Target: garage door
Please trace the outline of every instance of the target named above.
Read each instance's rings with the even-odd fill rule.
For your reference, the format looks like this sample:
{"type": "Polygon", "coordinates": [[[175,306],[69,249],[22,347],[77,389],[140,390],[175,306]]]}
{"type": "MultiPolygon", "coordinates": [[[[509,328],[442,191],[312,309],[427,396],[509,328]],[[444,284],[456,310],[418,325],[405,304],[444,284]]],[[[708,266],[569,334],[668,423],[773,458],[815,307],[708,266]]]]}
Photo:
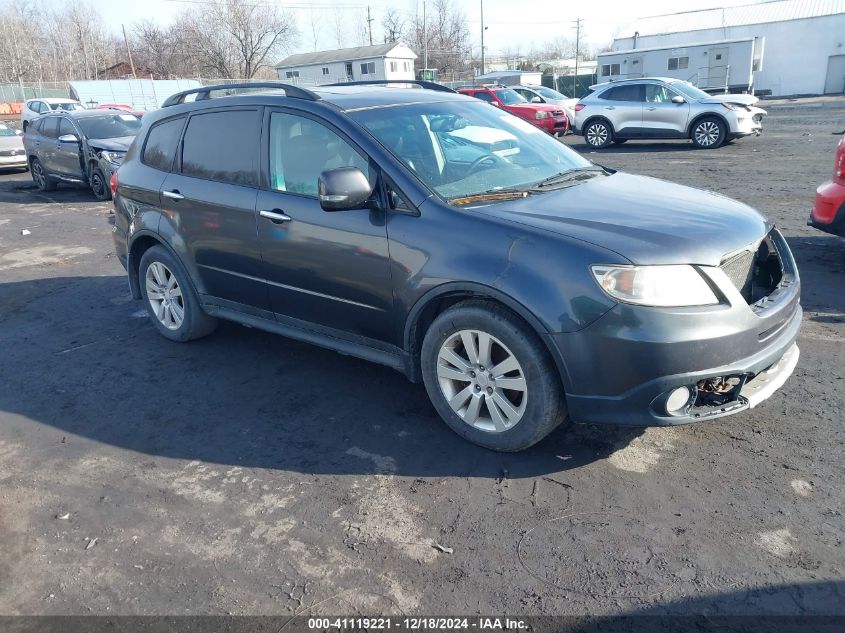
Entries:
{"type": "Polygon", "coordinates": [[[829,56],[827,76],[824,90],[825,94],[840,94],[845,92],[845,55],[829,56]]]}

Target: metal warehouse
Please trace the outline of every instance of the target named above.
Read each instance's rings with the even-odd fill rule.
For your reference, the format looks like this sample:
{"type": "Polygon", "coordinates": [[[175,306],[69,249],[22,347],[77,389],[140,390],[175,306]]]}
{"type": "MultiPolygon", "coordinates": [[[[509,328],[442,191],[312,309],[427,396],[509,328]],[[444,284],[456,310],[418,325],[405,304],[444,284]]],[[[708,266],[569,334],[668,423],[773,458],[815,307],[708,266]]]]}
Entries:
{"type": "Polygon", "coordinates": [[[845,92],[845,0],[776,0],[766,2],[640,18],[628,28],[629,36],[615,38],[611,52],[599,56],[599,80],[645,76],[673,76],[704,84],[705,88],[747,86],[760,93],[780,96],[824,94],[840,94],[845,92]],[[740,46],[738,42],[753,42],[753,46],[740,46]]]}

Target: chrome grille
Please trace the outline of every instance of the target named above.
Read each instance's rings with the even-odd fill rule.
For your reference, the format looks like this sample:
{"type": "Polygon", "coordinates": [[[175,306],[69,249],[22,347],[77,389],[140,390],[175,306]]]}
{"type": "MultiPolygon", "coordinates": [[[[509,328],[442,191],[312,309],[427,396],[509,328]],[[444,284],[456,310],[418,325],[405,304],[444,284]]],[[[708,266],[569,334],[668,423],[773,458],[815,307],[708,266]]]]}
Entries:
{"type": "Polygon", "coordinates": [[[732,256],[721,263],[720,267],[741,294],[745,295],[752,278],[756,253],[754,251],[746,250],[732,256]]]}

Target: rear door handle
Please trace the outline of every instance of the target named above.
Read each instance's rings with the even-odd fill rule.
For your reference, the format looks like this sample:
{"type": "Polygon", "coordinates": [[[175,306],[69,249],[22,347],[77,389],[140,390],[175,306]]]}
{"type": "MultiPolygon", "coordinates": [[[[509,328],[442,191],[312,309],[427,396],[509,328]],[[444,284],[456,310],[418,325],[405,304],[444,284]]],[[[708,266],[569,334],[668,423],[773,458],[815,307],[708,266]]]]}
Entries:
{"type": "Polygon", "coordinates": [[[655,106],[651,106],[646,108],[648,111],[652,111],[656,110],[656,108],[655,106]]]}
{"type": "Polygon", "coordinates": [[[288,222],[293,219],[279,209],[274,209],[272,210],[261,210],[259,214],[262,217],[269,219],[275,223],[281,223],[288,222]]]}
{"type": "Polygon", "coordinates": [[[615,108],[615,106],[606,106],[605,109],[608,110],[614,110],[615,108]]]}
{"type": "Polygon", "coordinates": [[[174,190],[170,191],[162,191],[162,196],[163,196],[172,200],[177,201],[184,199],[185,196],[181,194],[178,190],[174,190]]]}

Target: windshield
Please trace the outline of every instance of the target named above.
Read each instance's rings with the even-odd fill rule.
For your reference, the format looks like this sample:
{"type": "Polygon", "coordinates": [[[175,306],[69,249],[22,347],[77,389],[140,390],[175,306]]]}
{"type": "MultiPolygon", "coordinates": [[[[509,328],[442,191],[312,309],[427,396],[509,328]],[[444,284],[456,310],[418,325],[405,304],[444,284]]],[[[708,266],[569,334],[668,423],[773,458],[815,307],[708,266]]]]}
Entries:
{"type": "Polygon", "coordinates": [[[49,104],[52,110],[57,111],[55,110],[74,111],[81,110],[85,110],[85,107],[78,103],[74,102],[67,102],[63,103],[57,103],[49,104]]]}
{"type": "Polygon", "coordinates": [[[363,110],[352,113],[353,117],[369,131],[425,184],[447,200],[516,187],[527,187],[565,171],[590,167],[591,163],[549,135],[519,118],[483,103],[450,101],[438,103],[418,104],[363,110]]]}
{"type": "Polygon", "coordinates": [[[681,92],[685,95],[691,98],[696,99],[706,98],[712,96],[687,82],[679,81],[677,82],[672,82],[670,85],[672,88],[681,92]]]}
{"type": "Polygon", "coordinates": [[[515,91],[511,89],[504,89],[500,90],[495,90],[494,93],[503,104],[508,105],[513,105],[527,102],[527,100],[515,91]]]}
{"type": "Polygon", "coordinates": [[[0,137],[16,136],[16,132],[13,130],[5,126],[1,125],[0,126],[0,137]]]}
{"type": "Polygon", "coordinates": [[[133,136],[137,134],[141,126],[141,121],[133,115],[129,114],[113,114],[113,115],[79,118],[76,121],[86,138],[97,139],[103,139],[133,136]]]}
{"type": "Polygon", "coordinates": [[[533,88],[531,89],[548,99],[569,99],[566,95],[544,86],[538,86],[533,88]]]}

